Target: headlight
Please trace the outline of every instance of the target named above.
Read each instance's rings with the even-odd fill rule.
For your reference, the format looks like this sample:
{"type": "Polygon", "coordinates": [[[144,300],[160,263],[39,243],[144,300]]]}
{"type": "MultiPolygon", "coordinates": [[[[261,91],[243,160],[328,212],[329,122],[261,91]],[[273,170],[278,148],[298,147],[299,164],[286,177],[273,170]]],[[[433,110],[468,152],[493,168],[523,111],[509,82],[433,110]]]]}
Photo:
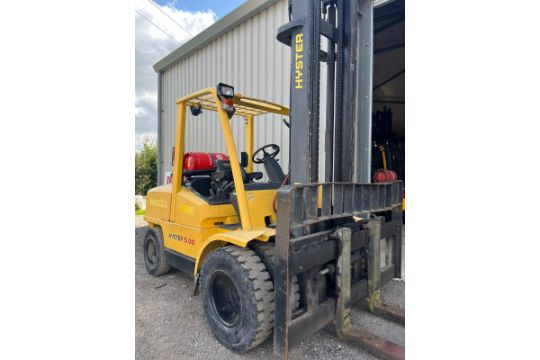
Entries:
{"type": "Polygon", "coordinates": [[[221,83],[220,82],[217,86],[217,92],[220,98],[233,98],[234,96],[234,87],[221,83]]]}

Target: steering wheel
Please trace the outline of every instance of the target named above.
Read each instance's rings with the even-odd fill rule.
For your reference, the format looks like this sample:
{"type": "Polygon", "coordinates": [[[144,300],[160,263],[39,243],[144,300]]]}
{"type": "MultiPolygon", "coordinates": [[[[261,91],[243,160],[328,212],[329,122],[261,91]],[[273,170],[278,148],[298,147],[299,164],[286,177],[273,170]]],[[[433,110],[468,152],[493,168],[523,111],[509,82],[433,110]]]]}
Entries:
{"type": "Polygon", "coordinates": [[[278,155],[280,151],[280,147],[276,144],[269,144],[260,148],[253,154],[252,159],[253,163],[259,164],[264,163],[265,158],[267,157],[274,158],[278,155]],[[256,158],[256,155],[260,153],[261,152],[265,153],[264,154],[262,158],[256,158]],[[274,152],[270,152],[270,153],[265,150],[268,148],[272,148],[274,152]]]}

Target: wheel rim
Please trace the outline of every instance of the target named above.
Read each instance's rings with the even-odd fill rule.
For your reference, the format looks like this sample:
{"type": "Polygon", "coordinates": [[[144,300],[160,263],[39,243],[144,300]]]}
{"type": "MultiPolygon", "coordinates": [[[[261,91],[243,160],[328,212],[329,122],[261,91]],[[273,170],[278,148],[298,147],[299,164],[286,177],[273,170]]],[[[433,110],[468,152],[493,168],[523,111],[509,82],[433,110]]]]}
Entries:
{"type": "Polygon", "coordinates": [[[222,323],[228,327],[234,327],[239,324],[242,317],[242,306],[237,287],[233,280],[229,275],[222,271],[216,271],[213,275],[211,279],[209,288],[212,301],[211,302],[214,311],[222,323]]]}
{"type": "Polygon", "coordinates": [[[150,240],[147,245],[147,256],[148,260],[151,265],[155,265],[156,261],[156,255],[157,251],[156,250],[156,246],[154,240],[150,240]]]}

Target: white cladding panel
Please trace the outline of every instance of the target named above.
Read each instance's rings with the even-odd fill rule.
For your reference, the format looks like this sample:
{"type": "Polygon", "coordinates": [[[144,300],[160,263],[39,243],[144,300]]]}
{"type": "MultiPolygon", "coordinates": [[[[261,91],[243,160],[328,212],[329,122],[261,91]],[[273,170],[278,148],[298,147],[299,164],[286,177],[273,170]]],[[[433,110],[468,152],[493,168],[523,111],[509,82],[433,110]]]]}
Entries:
{"type": "MultiPolygon", "coordinates": [[[[162,81],[162,130],[160,137],[163,164],[162,179],[166,172],[172,170],[171,162],[176,122],[176,100],[200,89],[214,86],[220,82],[233,85],[236,92],[250,96],[289,106],[290,48],[278,42],[276,36],[278,27],[288,22],[287,0],[281,0],[178,62],[163,72],[162,81]]],[[[188,110],[186,133],[186,151],[226,152],[223,135],[216,113],[207,111],[197,117],[192,117],[188,110]]],[[[282,123],[280,117],[274,116],[255,117],[255,149],[269,143],[276,143],[281,147],[280,164],[286,173],[288,168],[289,138],[289,131],[282,123]]],[[[243,118],[236,116],[231,120],[237,151],[245,151],[243,118]]]]}

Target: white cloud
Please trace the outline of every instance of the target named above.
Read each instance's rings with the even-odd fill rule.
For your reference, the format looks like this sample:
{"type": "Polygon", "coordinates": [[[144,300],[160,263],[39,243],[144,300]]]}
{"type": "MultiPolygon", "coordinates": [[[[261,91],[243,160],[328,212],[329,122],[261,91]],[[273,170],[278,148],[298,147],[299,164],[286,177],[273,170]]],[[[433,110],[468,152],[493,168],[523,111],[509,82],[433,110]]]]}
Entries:
{"type": "Polygon", "coordinates": [[[153,136],[154,140],[157,136],[157,75],[154,71],[152,66],[158,61],[180,46],[192,37],[215,22],[217,17],[215,13],[210,10],[203,12],[191,12],[179,10],[170,5],[158,6],[168,15],[183,27],[186,31],[160,11],[147,0],[136,0],[134,9],[148,19],[146,19],[135,12],[135,80],[135,107],[136,149],[140,150],[144,137],[153,136]],[[163,32],[147,20],[152,22],[164,31],[163,32]]]}

